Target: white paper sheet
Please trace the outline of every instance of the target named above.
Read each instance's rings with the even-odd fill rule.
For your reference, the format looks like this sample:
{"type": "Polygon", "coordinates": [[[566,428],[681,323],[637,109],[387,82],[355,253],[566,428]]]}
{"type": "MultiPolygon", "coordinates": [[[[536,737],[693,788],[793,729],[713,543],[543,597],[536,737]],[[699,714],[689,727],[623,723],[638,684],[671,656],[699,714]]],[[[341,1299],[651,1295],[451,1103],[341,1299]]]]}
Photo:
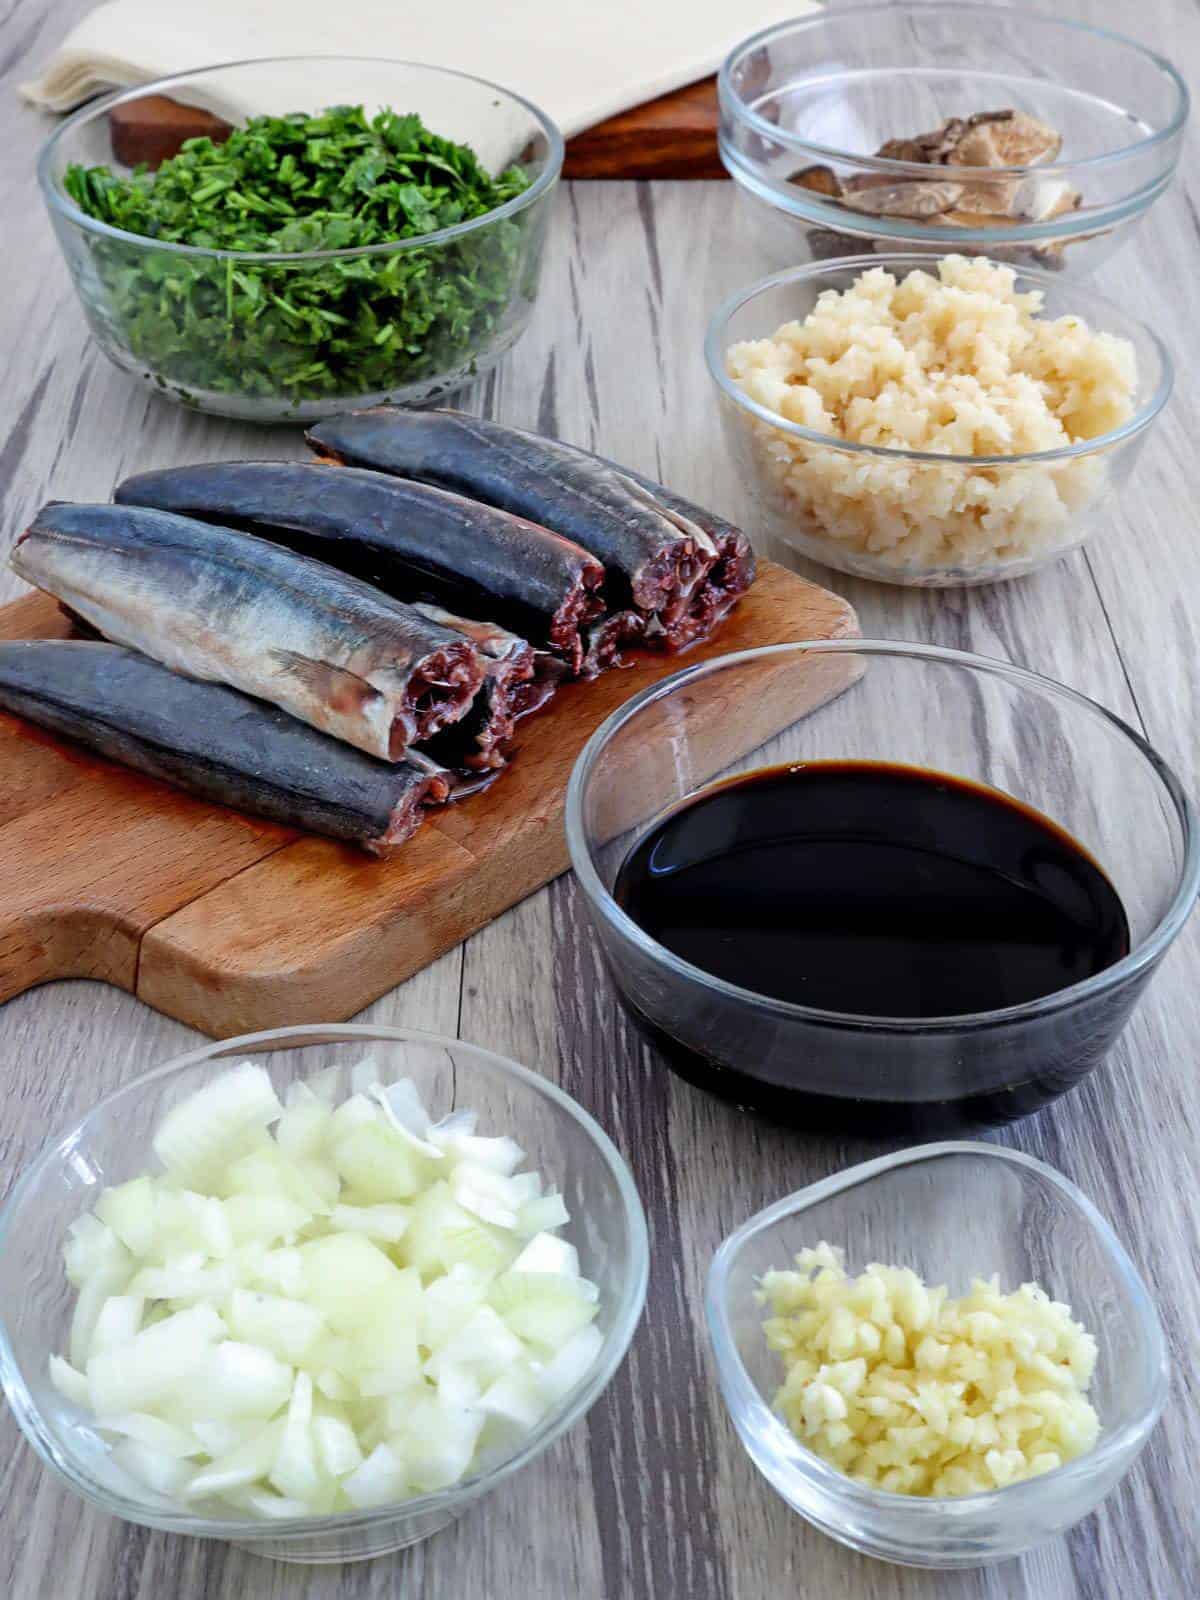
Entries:
{"type": "Polygon", "coordinates": [[[21,87],[26,98],[51,111],[69,110],[103,89],[130,86],[172,73],[252,57],[319,53],[397,58],[436,64],[481,76],[521,93],[553,117],[567,137],[615,113],[696,80],[715,70],[732,45],[756,30],[813,8],[813,0],[594,0],[356,0],[339,8],[335,0],[112,0],[83,18],[37,80],[21,87]]]}

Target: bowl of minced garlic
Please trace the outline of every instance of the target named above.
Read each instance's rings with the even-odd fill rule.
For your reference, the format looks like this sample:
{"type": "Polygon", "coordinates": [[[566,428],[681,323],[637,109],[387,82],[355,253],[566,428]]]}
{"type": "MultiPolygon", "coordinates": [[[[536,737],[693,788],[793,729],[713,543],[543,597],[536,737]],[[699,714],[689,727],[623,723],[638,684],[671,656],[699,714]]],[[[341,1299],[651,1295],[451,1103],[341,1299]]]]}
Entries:
{"type": "Polygon", "coordinates": [[[1106,1218],[1066,1176],[1023,1152],[989,1142],[947,1141],[912,1147],[834,1172],[754,1213],[721,1243],[708,1270],[706,1320],[718,1382],[737,1436],[759,1473],[806,1523],[864,1555],[904,1565],[960,1570],[1010,1559],[1058,1537],[1095,1510],[1132,1467],[1167,1405],[1170,1380],[1166,1340],[1149,1288],[1106,1218]]]}
{"type": "Polygon", "coordinates": [[[857,1277],[845,1272],[843,1251],[823,1242],[798,1252],[794,1269],[766,1271],[757,1294],[767,1312],[764,1335],[785,1369],[774,1407],[805,1447],[862,1485],[906,1495],[948,1497],[986,1493],[1053,1470],[1092,1449],[1100,1433],[1100,1420],[1087,1395],[1096,1366],[1097,1344],[1066,1306],[1033,1282],[1004,1293],[997,1277],[976,1278],[960,1298],[943,1286],[929,1286],[910,1268],[870,1263],[857,1277]]]}

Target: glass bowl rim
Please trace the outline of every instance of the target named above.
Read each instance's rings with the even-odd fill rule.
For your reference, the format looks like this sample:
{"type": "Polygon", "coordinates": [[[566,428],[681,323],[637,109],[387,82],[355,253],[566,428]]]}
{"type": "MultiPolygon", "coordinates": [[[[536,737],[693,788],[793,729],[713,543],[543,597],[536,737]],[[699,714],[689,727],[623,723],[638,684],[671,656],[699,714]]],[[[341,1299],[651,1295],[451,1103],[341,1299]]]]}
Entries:
{"type": "MultiPolygon", "coordinates": [[[[706,1324],[727,1408],[766,1424],[767,1443],[774,1455],[786,1443],[789,1453],[786,1465],[863,1513],[891,1513],[902,1507],[916,1521],[930,1524],[930,1532],[948,1516],[964,1519],[981,1510],[993,1511],[1000,1495],[1007,1510],[1017,1512],[1045,1494],[1047,1487],[1081,1484],[1148,1437],[1163,1411],[1170,1385],[1170,1363],[1162,1324],[1147,1285],[1108,1220],[1081,1189],[1053,1167],[1022,1151],[983,1141],[942,1141],[908,1148],[838,1171],[759,1210],[723,1240],[710,1263],[705,1292],[706,1324]],[[1149,1397],[1138,1417],[1102,1434],[1093,1449],[1037,1477],[964,1496],[908,1496],[859,1484],[808,1449],[770,1407],[745,1368],[733,1338],[725,1307],[727,1281],[734,1262],[747,1242],[776,1221],[807,1211],[812,1205],[900,1168],[960,1155],[988,1158],[1028,1169],[1057,1189],[1075,1211],[1081,1213],[1121,1276],[1147,1347],[1147,1371],[1151,1378],[1149,1397]],[[804,1460],[791,1458],[793,1448],[802,1452],[804,1460]]],[[[743,1423],[733,1416],[740,1435],[743,1423]]]]}
{"type": "Polygon", "coordinates": [[[504,86],[478,76],[430,63],[397,58],[314,53],[282,56],[252,57],[211,65],[151,80],[88,102],[58,126],[39,151],[36,166],[37,181],[47,208],[87,232],[154,250],[199,260],[298,265],[390,254],[438,246],[515,215],[536,202],[552,188],[560,176],[564,157],[564,139],[556,123],[531,101],[504,86]],[[540,127],[550,147],[545,168],[525,191],[482,215],[433,232],[397,240],[333,249],[291,252],[242,250],[199,246],[132,233],[87,215],[66,194],[50,171],[59,144],[77,128],[127,102],[154,94],[165,94],[173,87],[217,73],[245,67],[319,63],[368,63],[373,67],[413,68],[439,77],[460,79],[500,95],[525,110],[540,127]]]}
{"type": "MultiPolygon", "coordinates": [[[[1122,32],[1079,20],[974,0],[902,0],[898,6],[887,0],[850,0],[833,10],[821,10],[767,26],[735,45],[723,61],[717,77],[721,106],[772,144],[890,176],[928,178],[929,165],[857,153],[796,138],[765,119],[744,100],[733,83],[733,73],[745,57],[780,38],[811,31],[846,18],[853,22],[876,12],[955,15],[982,20],[1020,19],[1102,39],[1134,53],[1163,73],[1176,93],[1173,112],[1166,125],[1132,144],[1092,156],[1046,165],[988,168],[990,174],[1011,177],[1026,175],[1060,178],[1133,159],[1177,137],[1190,116],[1190,92],[1185,80],[1169,59],[1122,32]]],[[[947,167],[939,171],[978,177],[979,168],[947,167]]]]}
{"type": "Polygon", "coordinates": [[[1067,685],[1014,663],[935,645],[873,637],[792,641],[722,654],[684,668],[638,692],[609,715],[581,750],[570,775],[565,804],[565,827],[571,864],[591,906],[619,935],[659,967],[741,1005],[748,1005],[786,1020],[817,1023],[853,1032],[924,1033],[961,1033],[1053,1014],[1130,979],[1157,961],[1178,935],[1200,894],[1200,816],[1172,768],[1140,733],[1113,711],[1067,685]],[[1100,719],[1133,745],[1167,794],[1182,835],[1183,849],[1171,902],[1140,942],[1117,962],[1086,979],[1036,999],[987,1011],[918,1018],[855,1014],[810,1007],[764,995],[724,980],[681,958],[649,936],[614,899],[596,869],[584,822],[585,793],[595,764],[611,740],[645,708],[710,675],[755,660],[811,653],[903,657],[999,677],[1100,719]]]}
{"type": "MultiPolygon", "coordinates": [[[[907,463],[959,466],[970,469],[1048,464],[1093,455],[1129,440],[1149,427],[1166,405],[1174,386],[1174,364],[1164,340],[1145,322],[1127,312],[1111,298],[1069,281],[1069,293],[1084,302],[1081,314],[1100,309],[1132,327],[1153,346],[1161,368],[1155,390],[1120,427],[1093,438],[1048,450],[1008,455],[973,455],[945,454],[845,440],[788,420],[751,398],[731,378],[725,366],[727,327],[735,314],[759,296],[781,286],[870,269],[913,268],[929,272],[939,259],[919,252],[899,251],[881,255],[858,255],[780,270],[734,292],[720,304],[710,319],[703,347],[708,372],[722,394],[739,408],[786,435],[829,450],[907,463]]],[[[1036,289],[1065,289],[1060,276],[1040,269],[1021,267],[1013,270],[1018,280],[1029,279],[1036,289]]],[[[1093,332],[1112,331],[1089,318],[1093,332]]],[[[1019,286],[1017,293],[1030,292],[1019,286]]]]}
{"type": "Polygon", "coordinates": [[[22,1433],[43,1462],[68,1487],[107,1514],[159,1530],[247,1543],[346,1531],[460,1507],[494,1488],[539,1456],[582,1418],[606,1389],[626,1355],[644,1309],[649,1271],[649,1241],[645,1210],[626,1160],[590,1113],[550,1079],[481,1045],[424,1030],[379,1024],[297,1024],[208,1042],[131,1079],[105,1096],[67,1130],[48,1141],[19,1176],[0,1207],[0,1257],[20,1203],[36,1181],[71,1150],[92,1118],[118,1101],[171,1074],[241,1051],[252,1053],[280,1040],[302,1049],[305,1039],[327,1043],[382,1042],[430,1045],[470,1054],[555,1105],[590,1139],[616,1183],[630,1245],[630,1261],[606,1339],[612,1348],[569,1398],[550,1411],[510,1457],[448,1488],[357,1511],[268,1520],[236,1520],[161,1510],[95,1484],[39,1430],[41,1412],[17,1366],[3,1311],[0,1307],[0,1382],[22,1433]]]}

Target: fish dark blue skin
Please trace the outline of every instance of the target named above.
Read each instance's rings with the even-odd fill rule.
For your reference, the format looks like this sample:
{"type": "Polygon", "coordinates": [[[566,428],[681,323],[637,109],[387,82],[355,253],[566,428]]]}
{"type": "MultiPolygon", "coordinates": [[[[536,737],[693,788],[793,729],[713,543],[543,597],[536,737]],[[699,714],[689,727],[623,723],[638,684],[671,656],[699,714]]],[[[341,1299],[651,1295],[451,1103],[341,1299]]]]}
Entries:
{"type": "Polygon", "coordinates": [[[404,602],[427,601],[464,617],[483,619],[556,654],[577,671],[584,657],[580,631],[602,614],[603,565],[572,541],[507,512],[439,489],[382,473],[302,462],[242,461],[188,465],[143,473],[124,480],[114,493],[117,503],[146,506],[246,530],[314,557],[373,584],[404,602]]]}
{"type": "Polygon", "coordinates": [[[36,640],[0,642],[0,707],[112,760],[212,802],[357,845],[375,856],[390,854],[420,826],[425,806],[446,799],[449,786],[445,778],[408,763],[385,763],[318,732],[279,709],[225,687],[184,677],[134,651],[102,642],[36,640]]]}
{"type": "Polygon", "coordinates": [[[631,635],[677,648],[697,635],[688,620],[723,552],[706,528],[679,508],[685,503],[659,496],[643,481],[609,462],[565,443],[451,410],[416,411],[380,407],[332,418],[308,430],[307,441],[320,455],[353,466],[380,470],[463,494],[542,524],[576,542],[605,564],[607,609],[611,615],[630,611],[638,620],[631,635]]]}
{"type": "Polygon", "coordinates": [[[384,760],[399,760],[406,751],[467,714],[484,679],[484,664],[472,641],[328,566],[244,533],[135,506],[51,504],[43,508],[13,550],[11,565],[25,579],[54,596],[104,637],[136,649],[191,677],[220,682],[275,704],[309,724],[384,760]]]}

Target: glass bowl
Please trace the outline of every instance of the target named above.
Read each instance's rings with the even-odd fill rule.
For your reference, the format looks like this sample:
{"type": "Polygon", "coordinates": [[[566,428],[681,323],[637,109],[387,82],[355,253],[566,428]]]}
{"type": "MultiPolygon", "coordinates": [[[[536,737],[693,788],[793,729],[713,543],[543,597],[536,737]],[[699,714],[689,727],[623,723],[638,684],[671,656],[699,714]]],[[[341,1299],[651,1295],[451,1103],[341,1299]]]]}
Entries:
{"type": "Polygon", "coordinates": [[[198,409],[253,422],[307,422],[344,410],[386,402],[413,403],[447,395],[495,365],[526,328],[536,299],[551,198],[563,161],[563,141],[551,119],[524,99],[490,82],[434,66],[369,58],[312,56],[243,61],[166,78],[94,101],[64,123],[46,143],[37,165],[41,191],[85,315],[101,349],[118,367],[168,395],[198,409]],[[161,106],[161,97],[237,124],[249,117],[361,104],[369,117],[382,107],[420,115],[432,133],[472,147],[490,173],[520,166],[530,183],[523,192],[481,217],[412,238],[358,248],[279,253],[208,249],[132,235],[86,215],[62,186],[69,165],[105,165],[126,176],[124,128],[143,100],[161,106]],[[323,318],[314,331],[310,306],[323,318]],[[348,352],[344,329],[356,330],[348,352]]]}
{"type": "Polygon", "coordinates": [[[814,264],[779,273],[736,293],[717,310],[709,326],[704,353],[719,399],[723,431],[739,476],[749,495],[754,516],[741,519],[751,528],[832,569],[892,584],[931,587],[971,586],[1023,576],[1060,558],[1086,541],[1103,511],[1128,480],[1151,426],[1171,394],[1174,367],[1164,343],[1152,330],[1107,298],[1041,271],[1017,271],[1017,292],[1041,292],[1045,317],[1081,316],[1093,330],[1111,333],[1132,343],[1138,365],[1134,415],[1117,430],[1059,449],[1009,456],[961,456],[847,442],[787,420],[746,395],[725,370],[730,345],[771,336],[782,324],[808,316],[822,292],[848,290],[863,271],[879,267],[898,277],[932,266],[924,256],[896,255],[814,264]]]}
{"type": "Polygon", "coordinates": [[[344,1562],[389,1553],[425,1539],[537,1457],[591,1408],[623,1359],[643,1309],[648,1269],[647,1223],[635,1187],[622,1156],[591,1117],[555,1085],[530,1070],[476,1046],[415,1031],[371,1025],[318,1025],[279,1029],[204,1046],[132,1081],[100,1103],[83,1121],[50,1144],[14,1186],[0,1216],[0,1378],[18,1424],[43,1461],[68,1487],[108,1514],[158,1529],[230,1541],[257,1554],[306,1563],[344,1562]],[[484,1460],[480,1471],[449,1489],[360,1512],[263,1523],[222,1508],[216,1515],[186,1512],[121,1475],[82,1413],[66,1402],[48,1380],[47,1356],[65,1348],[74,1296],[61,1265],[66,1227],[94,1204],[99,1188],[144,1171],[151,1134],[163,1114],[233,1061],[250,1059],[267,1069],[277,1089],[330,1068],[339,1068],[338,1099],[350,1092],[351,1068],[370,1053],[384,1080],[410,1076],[435,1119],[460,1106],[478,1111],[480,1132],[513,1135],[545,1178],[559,1186],[573,1218],[565,1231],[579,1251],[582,1272],[599,1285],[602,1348],[588,1376],[511,1453],[484,1460]]]}
{"type": "Polygon", "coordinates": [[[1025,1154],[986,1144],[944,1143],[923,1146],[850,1168],[777,1202],[750,1219],[723,1243],[712,1261],[707,1288],[707,1319],[722,1393],[739,1436],[755,1465],[791,1507],[823,1532],[864,1554],[904,1565],[941,1568],[972,1567],[1013,1557],[1063,1532],[1093,1510],[1129,1470],[1161,1414],[1169,1386],[1164,1335],[1146,1286],[1108,1223],[1082,1192],[1051,1168],[1025,1154]],[[771,1407],[783,1371],[762,1335],[763,1309],[755,1300],[756,1283],[768,1268],[790,1267],[798,1250],[823,1240],[846,1248],[846,1271],[857,1274],[872,1261],[911,1267],[930,1284],[948,1284],[952,1295],[968,1290],[972,1277],[997,1273],[1005,1290],[1032,1279],[1069,1306],[1099,1344],[1097,1366],[1089,1398],[1099,1414],[1102,1431],[1093,1450],[1039,1477],[984,1493],[954,1498],[913,1498],[860,1485],[806,1449],[771,1407]]]}
{"type": "Polygon", "coordinates": [[[1168,61],[1130,39],[1104,29],[1009,7],[916,0],[894,5],[875,0],[867,4],[842,5],[768,28],[734,48],[719,76],[721,157],[737,186],[743,226],[771,267],[882,250],[959,251],[1080,275],[1091,270],[1125,241],[1174,177],[1189,109],[1188,87],[1168,61]],[[935,165],[874,155],[889,140],[911,140],[946,121],[1005,108],[1030,113],[1062,134],[1062,148],[1054,162],[999,168],[935,165]],[[825,194],[795,181],[818,168],[825,194]]]}
{"type": "Polygon", "coordinates": [[[929,645],[851,639],[777,645],[728,655],[687,667],[630,699],[600,727],[578,757],[566,795],[566,829],[571,858],[617,994],[634,1022],[669,1066],[691,1083],[799,1129],[894,1137],[1005,1122],[1032,1112],[1075,1085],[1102,1061],[1195,902],[1200,881],[1199,819],[1170,768],[1136,732],[1107,710],[1070,689],[1005,662],[929,645]],[[818,760],[889,762],[953,774],[1000,790],[1044,814],[1074,837],[1105,871],[1123,902],[1130,928],[1130,954],[1083,981],[1035,1000],[979,1013],[929,1018],[866,1016],[807,1007],[740,988],[683,960],[647,935],[613,898],[613,887],[628,852],[661,818],[714,779],[773,765],[818,760]]]}

